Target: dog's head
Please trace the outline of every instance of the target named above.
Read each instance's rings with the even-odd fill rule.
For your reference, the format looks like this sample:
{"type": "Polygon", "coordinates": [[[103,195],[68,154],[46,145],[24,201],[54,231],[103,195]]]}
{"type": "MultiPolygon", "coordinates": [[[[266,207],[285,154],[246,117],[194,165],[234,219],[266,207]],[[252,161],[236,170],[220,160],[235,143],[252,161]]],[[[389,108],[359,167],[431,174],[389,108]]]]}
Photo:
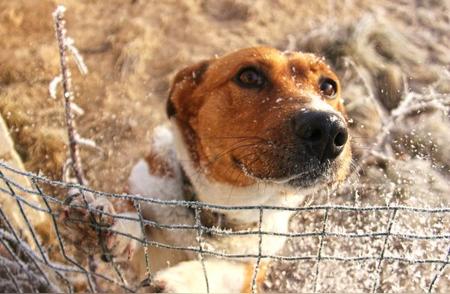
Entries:
{"type": "Polygon", "coordinates": [[[270,48],[259,47],[240,50],[228,55],[185,68],[176,75],[169,97],[167,108],[168,116],[175,122],[189,156],[190,166],[209,180],[241,187],[249,186],[261,181],[285,187],[306,188],[319,184],[331,184],[343,180],[348,172],[351,159],[351,154],[344,108],[341,97],[341,87],[337,76],[323,60],[313,55],[296,52],[283,52],[270,48]]]}

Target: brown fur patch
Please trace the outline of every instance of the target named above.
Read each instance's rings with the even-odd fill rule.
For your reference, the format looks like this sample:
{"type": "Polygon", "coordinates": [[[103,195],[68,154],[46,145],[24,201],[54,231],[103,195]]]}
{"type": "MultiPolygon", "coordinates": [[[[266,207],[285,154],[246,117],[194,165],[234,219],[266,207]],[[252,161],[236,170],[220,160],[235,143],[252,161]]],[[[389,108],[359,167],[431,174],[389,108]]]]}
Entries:
{"type": "Polygon", "coordinates": [[[162,158],[157,154],[153,152],[151,152],[145,157],[145,161],[146,161],[153,176],[164,177],[169,177],[174,178],[175,174],[173,170],[167,161],[162,158]]]}

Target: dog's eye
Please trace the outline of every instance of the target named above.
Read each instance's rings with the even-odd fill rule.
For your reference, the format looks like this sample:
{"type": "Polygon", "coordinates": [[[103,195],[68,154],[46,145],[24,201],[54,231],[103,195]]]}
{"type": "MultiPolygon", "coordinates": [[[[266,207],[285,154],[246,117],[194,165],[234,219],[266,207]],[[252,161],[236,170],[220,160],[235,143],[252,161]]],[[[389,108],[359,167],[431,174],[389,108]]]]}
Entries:
{"type": "Polygon", "coordinates": [[[329,98],[334,98],[337,92],[337,83],[333,80],[329,78],[322,78],[320,82],[320,91],[321,91],[323,95],[327,96],[329,98]]]}
{"type": "Polygon", "coordinates": [[[252,88],[260,88],[264,85],[265,81],[265,78],[263,74],[258,70],[254,68],[245,68],[241,70],[240,70],[236,77],[236,80],[239,85],[243,87],[252,88]]]}

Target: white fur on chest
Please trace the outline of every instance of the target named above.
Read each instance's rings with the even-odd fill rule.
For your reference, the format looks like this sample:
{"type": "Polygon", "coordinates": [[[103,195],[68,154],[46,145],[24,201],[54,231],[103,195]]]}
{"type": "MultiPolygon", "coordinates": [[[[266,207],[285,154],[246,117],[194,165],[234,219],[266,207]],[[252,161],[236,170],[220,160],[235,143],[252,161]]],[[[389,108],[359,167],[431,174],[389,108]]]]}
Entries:
{"type": "MultiPolygon", "coordinates": [[[[277,184],[258,183],[248,187],[237,187],[221,183],[213,182],[207,179],[205,175],[207,171],[197,170],[194,168],[187,149],[181,134],[176,126],[176,122],[172,120],[172,131],[174,132],[175,146],[178,158],[196,190],[198,200],[205,203],[223,206],[263,206],[296,207],[304,202],[306,195],[310,194],[314,190],[310,189],[301,191],[289,189],[277,184]]],[[[256,233],[255,235],[235,236],[227,236],[223,237],[215,235],[207,239],[206,245],[213,251],[220,251],[231,254],[258,254],[258,248],[259,238],[256,233]]],[[[294,212],[285,210],[264,209],[261,228],[262,231],[277,233],[288,233],[289,220],[294,212]]],[[[249,225],[249,230],[258,230],[258,227],[253,224],[258,223],[260,213],[259,209],[238,209],[234,210],[219,210],[220,213],[225,215],[226,219],[230,220],[234,223],[245,225],[249,225]]],[[[283,246],[287,237],[264,235],[262,238],[262,250],[263,254],[276,254],[283,246]]]]}

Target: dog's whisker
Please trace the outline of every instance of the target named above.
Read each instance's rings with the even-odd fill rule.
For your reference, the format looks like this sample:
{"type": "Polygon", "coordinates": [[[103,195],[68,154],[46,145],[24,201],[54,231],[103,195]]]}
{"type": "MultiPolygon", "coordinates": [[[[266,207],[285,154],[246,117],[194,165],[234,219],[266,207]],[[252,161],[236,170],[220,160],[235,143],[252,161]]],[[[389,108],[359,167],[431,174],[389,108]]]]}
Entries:
{"type": "Polygon", "coordinates": [[[205,139],[210,140],[216,140],[214,139],[221,140],[230,140],[239,139],[254,140],[258,140],[267,142],[268,140],[262,137],[258,136],[213,136],[211,137],[205,137],[205,139]]]}
{"type": "Polygon", "coordinates": [[[233,147],[215,156],[214,157],[213,161],[210,163],[212,163],[218,160],[224,156],[230,154],[232,152],[242,148],[250,147],[254,146],[258,146],[260,145],[253,143],[249,143],[251,144],[246,144],[233,147]]]}

